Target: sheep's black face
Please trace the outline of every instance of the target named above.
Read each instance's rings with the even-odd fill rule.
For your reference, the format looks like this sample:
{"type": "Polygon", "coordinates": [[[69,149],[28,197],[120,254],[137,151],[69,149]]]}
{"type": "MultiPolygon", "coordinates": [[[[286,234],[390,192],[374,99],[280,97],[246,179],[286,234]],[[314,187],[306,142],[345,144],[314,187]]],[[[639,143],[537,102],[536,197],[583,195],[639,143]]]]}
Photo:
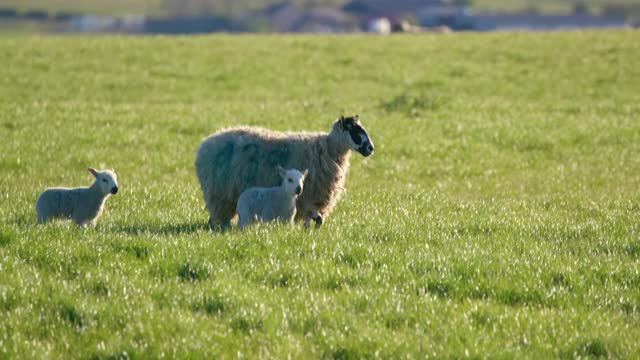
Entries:
{"type": "Polygon", "coordinates": [[[351,139],[352,143],[352,148],[360,153],[366,157],[370,156],[374,150],[374,145],[365,129],[361,124],[359,120],[359,115],[354,116],[345,118],[343,116],[340,120],[341,127],[348,133],[351,139]]]}

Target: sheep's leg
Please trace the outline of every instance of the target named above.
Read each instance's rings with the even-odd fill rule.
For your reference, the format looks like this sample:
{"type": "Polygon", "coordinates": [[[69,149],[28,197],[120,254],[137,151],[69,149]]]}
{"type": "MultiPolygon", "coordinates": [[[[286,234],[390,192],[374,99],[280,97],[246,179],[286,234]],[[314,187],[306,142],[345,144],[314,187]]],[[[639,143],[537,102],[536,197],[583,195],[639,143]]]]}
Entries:
{"type": "Polygon", "coordinates": [[[222,232],[228,230],[231,226],[231,219],[233,216],[233,211],[224,211],[218,208],[219,209],[213,209],[210,211],[209,226],[211,231],[218,231],[222,232]]]}
{"type": "Polygon", "coordinates": [[[210,218],[209,216],[208,224],[211,231],[217,231],[222,232],[231,228],[231,220],[235,214],[235,205],[237,200],[232,202],[232,206],[225,207],[225,201],[216,196],[213,193],[205,196],[206,207],[209,212],[210,218]]]}
{"type": "Polygon", "coordinates": [[[228,220],[214,220],[211,216],[208,223],[211,231],[222,232],[223,232],[231,228],[231,224],[230,219],[228,220]]]}
{"type": "Polygon", "coordinates": [[[320,227],[321,226],[323,222],[323,218],[321,214],[316,210],[314,210],[309,212],[307,217],[305,220],[304,225],[305,227],[309,227],[312,220],[315,222],[316,227],[320,227]]]}

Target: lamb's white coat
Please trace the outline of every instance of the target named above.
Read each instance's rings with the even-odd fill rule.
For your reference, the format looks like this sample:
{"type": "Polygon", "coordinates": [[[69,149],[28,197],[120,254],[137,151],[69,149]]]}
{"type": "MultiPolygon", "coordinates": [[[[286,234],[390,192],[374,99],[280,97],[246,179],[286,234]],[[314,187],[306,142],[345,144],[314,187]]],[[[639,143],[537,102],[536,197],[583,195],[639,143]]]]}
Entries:
{"type": "Polygon", "coordinates": [[[242,228],[256,220],[261,222],[278,221],[284,223],[292,223],[296,213],[296,201],[298,196],[302,193],[303,189],[304,178],[308,173],[307,169],[302,173],[295,169],[285,170],[279,167],[278,170],[282,178],[282,182],[280,186],[276,187],[253,187],[246,190],[239,197],[236,209],[239,217],[238,226],[242,228]]]}
{"type": "Polygon", "coordinates": [[[57,218],[69,219],[73,220],[78,226],[83,226],[87,225],[94,226],[98,218],[101,214],[103,210],[105,201],[111,194],[115,194],[118,190],[117,176],[113,170],[106,170],[98,171],[90,167],[89,170],[95,178],[94,183],[89,187],[67,188],[63,187],[49,188],[40,194],[36,202],[36,210],[39,224],[57,218]]]}

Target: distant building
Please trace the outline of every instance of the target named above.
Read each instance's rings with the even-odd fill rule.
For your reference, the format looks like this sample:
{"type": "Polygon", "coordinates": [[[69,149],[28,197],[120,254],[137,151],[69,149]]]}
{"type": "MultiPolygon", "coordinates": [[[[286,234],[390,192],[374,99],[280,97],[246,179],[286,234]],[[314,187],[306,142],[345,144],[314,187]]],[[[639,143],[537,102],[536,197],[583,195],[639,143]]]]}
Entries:
{"type": "Polygon", "coordinates": [[[424,8],[446,6],[445,2],[441,0],[352,0],[343,6],[342,9],[346,12],[361,17],[399,17],[416,14],[419,10],[424,8]]]}
{"type": "Polygon", "coordinates": [[[94,32],[92,33],[109,32],[136,33],[140,33],[144,31],[146,19],[142,16],[126,16],[122,17],[100,16],[74,15],[70,17],[70,30],[77,32],[94,32]]]}
{"type": "Polygon", "coordinates": [[[271,26],[272,30],[276,32],[294,32],[303,16],[303,10],[288,2],[283,2],[271,5],[267,7],[259,14],[263,16],[271,26]]]}
{"type": "Polygon", "coordinates": [[[294,31],[299,32],[330,33],[338,33],[352,30],[354,26],[346,14],[338,9],[328,8],[319,8],[306,11],[303,17],[294,31]]]}
{"type": "Polygon", "coordinates": [[[342,9],[356,19],[361,29],[368,32],[383,34],[393,32],[421,32],[423,29],[418,26],[411,25],[407,19],[413,18],[422,10],[443,8],[449,6],[442,0],[352,0],[344,5],[342,9]]]}
{"type": "Polygon", "coordinates": [[[430,7],[422,9],[416,14],[419,24],[424,27],[447,26],[455,30],[493,31],[508,30],[557,30],[582,28],[625,27],[630,25],[621,19],[583,14],[557,15],[550,15],[527,12],[511,13],[473,13],[464,8],[448,6],[430,7]]]}
{"type": "Polygon", "coordinates": [[[615,28],[628,27],[629,25],[625,20],[584,14],[560,15],[546,15],[531,13],[499,14],[480,13],[472,16],[474,30],[560,30],[584,28],[615,28]]]}
{"type": "Polygon", "coordinates": [[[434,27],[445,26],[451,29],[458,30],[477,30],[477,25],[476,20],[469,12],[466,8],[446,5],[441,6],[431,6],[420,9],[416,14],[417,19],[419,24],[424,27],[434,27]]]}
{"type": "Polygon", "coordinates": [[[232,19],[226,17],[206,16],[185,16],[183,17],[167,18],[151,19],[147,19],[144,24],[144,32],[158,34],[195,34],[217,32],[236,32],[243,31],[244,27],[240,24],[238,24],[232,19]]]}
{"type": "Polygon", "coordinates": [[[392,30],[392,25],[389,19],[384,17],[380,18],[374,18],[368,21],[366,28],[367,32],[381,34],[390,34],[392,30]]]}
{"type": "Polygon", "coordinates": [[[348,15],[339,9],[328,8],[312,9],[302,9],[288,2],[282,2],[267,7],[260,12],[251,16],[263,18],[266,22],[270,24],[271,29],[276,32],[313,32],[328,33],[343,32],[352,30],[354,26],[348,15]]]}
{"type": "Polygon", "coordinates": [[[80,15],[72,17],[71,22],[71,30],[79,32],[111,32],[116,31],[117,25],[117,20],[115,17],[101,16],[94,16],[80,15]]]}

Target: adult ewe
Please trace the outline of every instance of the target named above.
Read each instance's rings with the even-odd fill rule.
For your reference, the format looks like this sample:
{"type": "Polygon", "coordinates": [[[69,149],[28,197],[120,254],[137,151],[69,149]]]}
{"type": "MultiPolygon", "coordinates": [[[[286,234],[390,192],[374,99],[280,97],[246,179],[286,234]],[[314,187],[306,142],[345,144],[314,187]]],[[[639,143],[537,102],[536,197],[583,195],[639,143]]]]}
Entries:
{"type": "Polygon", "coordinates": [[[95,177],[94,183],[89,187],[67,188],[48,188],[39,196],[36,202],[36,210],[39,224],[57,218],[63,218],[72,219],[78,227],[87,225],[94,226],[96,221],[103,211],[105,201],[110,195],[118,192],[117,176],[113,170],[108,170],[98,171],[92,168],[88,168],[89,172],[95,177]]]}
{"type": "Polygon", "coordinates": [[[263,128],[243,127],[222,130],[204,139],[197,151],[195,163],[196,173],[200,183],[207,209],[210,213],[209,226],[213,229],[225,229],[230,227],[230,221],[234,216],[236,211],[235,207],[239,196],[245,189],[252,187],[270,187],[279,185],[277,167],[302,169],[307,168],[309,172],[305,182],[305,190],[298,199],[295,220],[308,222],[313,219],[318,226],[332,210],[342,190],[349,165],[350,151],[354,149],[366,157],[373,153],[374,145],[360,121],[358,115],[351,117],[341,117],[332,124],[329,133],[310,133],[306,132],[286,133],[271,131],[263,128]]]}

